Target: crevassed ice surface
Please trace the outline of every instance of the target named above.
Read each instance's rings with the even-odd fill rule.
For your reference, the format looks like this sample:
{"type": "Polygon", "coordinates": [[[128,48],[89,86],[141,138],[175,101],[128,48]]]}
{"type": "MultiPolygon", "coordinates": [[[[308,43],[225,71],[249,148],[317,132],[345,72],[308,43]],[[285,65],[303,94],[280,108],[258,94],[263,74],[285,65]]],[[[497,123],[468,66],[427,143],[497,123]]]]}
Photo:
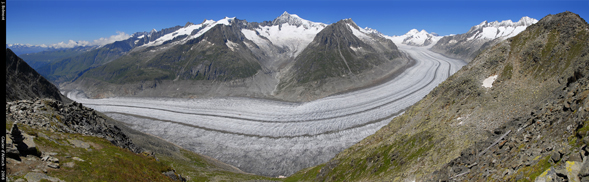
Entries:
{"type": "Polygon", "coordinates": [[[391,118],[401,113],[408,107],[421,99],[440,83],[464,65],[463,61],[451,59],[427,50],[428,47],[416,47],[399,45],[399,49],[406,52],[416,60],[416,64],[393,79],[380,85],[348,93],[328,97],[305,103],[294,103],[269,100],[233,97],[201,99],[159,98],[135,98],[125,97],[101,99],[87,99],[77,92],[68,92],[68,97],[106,114],[111,117],[128,124],[131,128],[157,136],[195,152],[210,156],[237,167],[246,172],[269,176],[289,175],[301,169],[326,162],[337,153],[372,134],[389,122],[391,118]]]}

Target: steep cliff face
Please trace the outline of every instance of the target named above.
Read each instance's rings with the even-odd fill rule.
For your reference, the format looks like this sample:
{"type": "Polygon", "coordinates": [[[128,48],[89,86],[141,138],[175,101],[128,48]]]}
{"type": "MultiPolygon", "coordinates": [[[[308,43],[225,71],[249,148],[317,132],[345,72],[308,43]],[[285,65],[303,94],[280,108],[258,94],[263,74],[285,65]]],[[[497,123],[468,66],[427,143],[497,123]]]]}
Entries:
{"type": "Polygon", "coordinates": [[[72,102],[68,99],[60,94],[59,90],[54,85],[39,74],[25,62],[9,49],[6,49],[6,102],[17,100],[39,98],[49,98],[65,102],[72,102]]]}
{"type": "Polygon", "coordinates": [[[337,155],[329,163],[303,171],[293,176],[304,176],[305,171],[320,170],[317,176],[309,176],[307,180],[330,181],[433,180],[475,180],[489,179],[501,181],[509,181],[528,177],[532,180],[551,166],[557,170],[569,167],[570,162],[577,161],[585,156],[586,132],[589,102],[589,54],[589,25],[577,15],[570,12],[549,15],[516,36],[501,42],[479,55],[471,62],[436,88],[422,100],[374,134],[337,155]],[[552,154],[551,151],[559,151],[557,160],[550,162],[545,159],[552,154]],[[560,156],[566,156],[566,160],[561,161],[560,156]]]}

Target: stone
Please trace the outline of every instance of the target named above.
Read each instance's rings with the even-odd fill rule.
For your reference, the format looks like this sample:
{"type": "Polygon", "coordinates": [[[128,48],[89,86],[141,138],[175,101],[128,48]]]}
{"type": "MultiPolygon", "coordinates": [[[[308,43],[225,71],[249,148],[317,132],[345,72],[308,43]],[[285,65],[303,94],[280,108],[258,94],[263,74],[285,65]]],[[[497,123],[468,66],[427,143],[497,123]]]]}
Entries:
{"type": "Polygon", "coordinates": [[[589,163],[588,161],[584,161],[579,171],[578,176],[581,177],[589,177],[589,163]]]}
{"type": "Polygon", "coordinates": [[[53,157],[49,157],[47,160],[54,163],[59,163],[59,160],[57,158],[53,157]]]}
{"type": "Polygon", "coordinates": [[[60,182],[63,181],[59,179],[54,177],[47,176],[46,174],[42,173],[32,172],[30,172],[26,174],[24,178],[29,182],[38,182],[44,179],[54,182],[60,182]]]}
{"type": "Polygon", "coordinates": [[[77,157],[73,157],[72,159],[78,161],[83,162],[86,161],[82,159],[77,157]]]}
{"type": "Polygon", "coordinates": [[[91,146],[87,143],[79,140],[73,139],[68,139],[68,142],[75,146],[75,147],[87,149],[91,146]]]}
{"type": "Polygon", "coordinates": [[[20,153],[16,147],[13,143],[11,138],[7,136],[6,139],[6,156],[11,158],[19,160],[20,158],[20,153]]]}
{"type": "Polygon", "coordinates": [[[48,167],[56,169],[59,169],[60,167],[58,163],[50,163],[46,166],[48,167]]]}
{"type": "Polygon", "coordinates": [[[167,171],[162,173],[167,176],[174,181],[180,181],[184,182],[187,180],[179,174],[176,174],[175,170],[171,170],[173,171],[167,171]]]}
{"type": "Polygon", "coordinates": [[[76,165],[75,164],[74,162],[66,162],[68,163],[64,163],[63,167],[64,166],[65,167],[72,168],[76,165]]]}
{"type": "Polygon", "coordinates": [[[568,159],[568,161],[582,162],[583,161],[580,153],[578,152],[574,152],[571,154],[570,155],[568,159]]]}
{"type": "Polygon", "coordinates": [[[578,175],[582,167],[580,162],[572,161],[566,161],[566,174],[569,181],[570,182],[580,182],[578,175]]]}
{"type": "Polygon", "coordinates": [[[559,152],[555,151],[551,154],[551,158],[554,163],[558,163],[556,162],[560,161],[561,157],[561,154],[559,152]]]}

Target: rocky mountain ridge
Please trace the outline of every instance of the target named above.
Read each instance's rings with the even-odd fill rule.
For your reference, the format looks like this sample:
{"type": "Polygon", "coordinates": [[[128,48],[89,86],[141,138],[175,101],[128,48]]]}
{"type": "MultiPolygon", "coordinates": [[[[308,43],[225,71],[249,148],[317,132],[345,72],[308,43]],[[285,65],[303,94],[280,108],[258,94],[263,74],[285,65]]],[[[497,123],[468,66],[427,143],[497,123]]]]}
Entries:
{"type": "Polygon", "coordinates": [[[461,59],[468,62],[475,58],[482,50],[489,48],[498,43],[508,38],[515,36],[524,30],[529,26],[539,21],[526,16],[515,22],[509,20],[505,20],[500,22],[496,21],[491,22],[485,21],[482,22],[478,25],[473,26],[467,33],[448,36],[439,39],[431,49],[432,51],[440,53],[453,58],[461,59]]]}

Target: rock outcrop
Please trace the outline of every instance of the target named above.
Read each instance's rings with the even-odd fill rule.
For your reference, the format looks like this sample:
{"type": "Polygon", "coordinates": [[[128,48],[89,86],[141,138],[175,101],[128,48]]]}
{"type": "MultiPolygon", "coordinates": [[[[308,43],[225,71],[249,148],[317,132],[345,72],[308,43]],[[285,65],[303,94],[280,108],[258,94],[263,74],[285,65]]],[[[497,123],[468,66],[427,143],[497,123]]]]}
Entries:
{"type": "MultiPolygon", "coordinates": [[[[106,123],[106,119],[99,115],[92,109],[85,107],[80,103],[75,102],[67,104],[51,99],[36,99],[32,101],[26,100],[15,101],[6,103],[6,118],[12,120],[18,123],[28,125],[34,128],[39,128],[68,133],[77,133],[90,136],[95,136],[109,140],[113,144],[122,148],[128,149],[136,153],[142,152],[142,149],[135,146],[132,142],[117,126],[106,123]]],[[[13,139],[14,144],[19,142],[13,139]]]]}
{"type": "Polygon", "coordinates": [[[9,49],[6,49],[6,101],[12,101],[24,99],[43,98],[48,98],[64,102],[71,102],[69,99],[60,94],[59,90],[50,82],[38,73],[25,62],[9,49]]]}

